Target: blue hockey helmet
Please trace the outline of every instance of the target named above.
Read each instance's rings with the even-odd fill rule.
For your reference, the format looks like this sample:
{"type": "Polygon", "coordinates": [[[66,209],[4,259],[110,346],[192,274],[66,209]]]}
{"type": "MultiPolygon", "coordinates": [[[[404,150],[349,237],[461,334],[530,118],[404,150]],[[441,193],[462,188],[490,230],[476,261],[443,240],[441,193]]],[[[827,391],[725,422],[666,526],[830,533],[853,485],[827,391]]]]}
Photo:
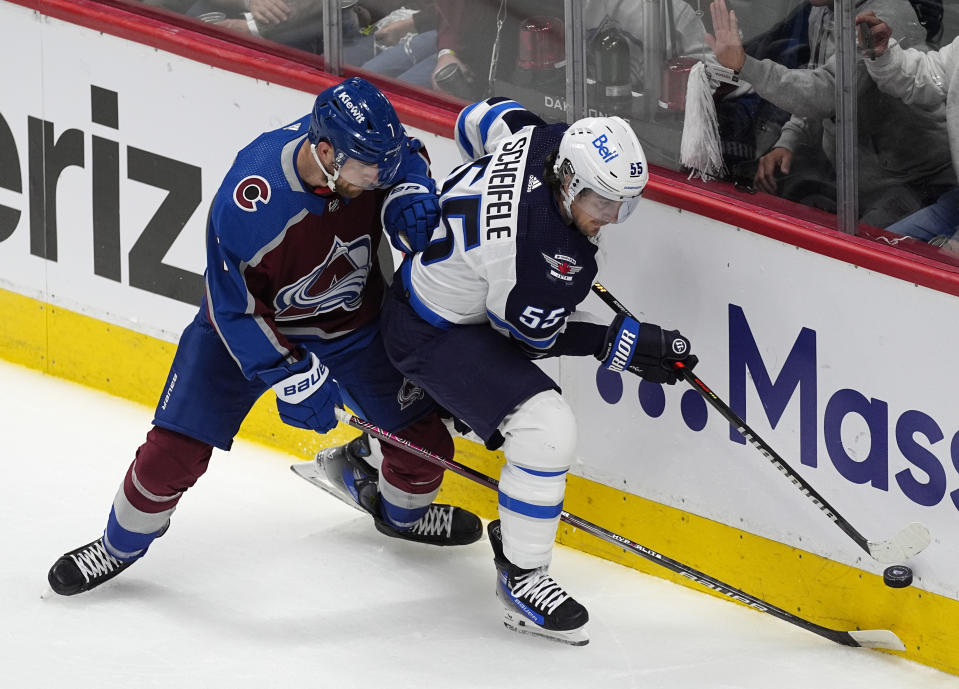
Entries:
{"type": "Polygon", "coordinates": [[[309,124],[308,139],[313,146],[324,140],[333,147],[335,168],[331,177],[332,183],[351,160],[360,162],[367,173],[371,165],[376,167],[375,179],[367,179],[359,185],[368,188],[388,186],[392,184],[402,161],[402,148],[406,140],[405,131],[392,105],[380,90],[369,82],[359,77],[353,77],[321,92],[316,99],[309,124]]]}

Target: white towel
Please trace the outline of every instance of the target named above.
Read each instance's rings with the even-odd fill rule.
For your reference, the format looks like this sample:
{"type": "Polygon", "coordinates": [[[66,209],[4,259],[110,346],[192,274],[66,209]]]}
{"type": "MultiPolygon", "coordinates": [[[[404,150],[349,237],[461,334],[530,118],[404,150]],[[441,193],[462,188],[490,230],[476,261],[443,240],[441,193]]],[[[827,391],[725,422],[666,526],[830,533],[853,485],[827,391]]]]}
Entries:
{"type": "Polygon", "coordinates": [[[706,182],[724,175],[726,171],[723,159],[716,111],[710,84],[703,62],[699,62],[691,69],[687,84],[686,103],[680,153],[680,162],[690,170],[690,177],[698,175],[706,182]]]}

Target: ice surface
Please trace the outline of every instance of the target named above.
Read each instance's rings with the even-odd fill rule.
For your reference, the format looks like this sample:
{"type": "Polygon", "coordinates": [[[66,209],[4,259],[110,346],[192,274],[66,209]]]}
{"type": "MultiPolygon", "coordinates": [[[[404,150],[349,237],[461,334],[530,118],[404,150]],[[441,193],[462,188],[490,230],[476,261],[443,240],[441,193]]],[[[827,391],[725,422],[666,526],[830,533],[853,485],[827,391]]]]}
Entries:
{"type": "Polygon", "coordinates": [[[58,555],[94,539],[102,529],[116,489],[149,424],[153,410],[0,361],[0,472],[3,554],[0,573],[0,683],[7,687],[91,689],[160,687],[164,689],[346,687],[433,689],[491,688],[804,689],[815,687],[854,689],[959,689],[959,679],[885,653],[843,647],[769,617],[562,547],[557,548],[551,573],[589,608],[591,643],[579,649],[506,632],[494,594],[492,556],[486,539],[462,549],[436,549],[382,537],[367,518],[297,478],[288,468],[292,457],[240,440],[229,454],[216,451],[207,474],[183,498],[168,534],[154,544],[146,558],[97,590],[68,599],[48,590],[45,573],[58,555]]]}

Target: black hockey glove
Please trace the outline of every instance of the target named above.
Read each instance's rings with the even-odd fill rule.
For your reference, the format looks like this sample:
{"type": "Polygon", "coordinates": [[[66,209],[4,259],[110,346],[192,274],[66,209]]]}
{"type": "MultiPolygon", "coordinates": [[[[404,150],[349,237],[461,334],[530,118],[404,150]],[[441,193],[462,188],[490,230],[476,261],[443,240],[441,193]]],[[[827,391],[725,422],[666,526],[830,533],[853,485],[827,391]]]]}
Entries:
{"type": "Polygon", "coordinates": [[[690,342],[677,331],[667,331],[654,324],[641,323],[625,315],[618,315],[609,326],[603,345],[596,356],[607,369],[616,372],[628,371],[654,383],[674,384],[680,377],[674,365],[675,362],[681,362],[691,371],[698,362],[698,358],[690,354],[690,342]]]}

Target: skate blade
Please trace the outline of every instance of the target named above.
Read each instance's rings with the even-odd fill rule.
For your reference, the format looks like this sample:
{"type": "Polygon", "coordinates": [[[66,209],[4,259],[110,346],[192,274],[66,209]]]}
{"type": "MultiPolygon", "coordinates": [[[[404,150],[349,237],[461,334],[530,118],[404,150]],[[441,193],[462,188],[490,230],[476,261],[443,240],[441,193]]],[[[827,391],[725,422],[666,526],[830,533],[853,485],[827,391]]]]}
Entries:
{"type": "Polygon", "coordinates": [[[583,646],[589,644],[589,636],[584,627],[566,631],[547,630],[537,625],[520,613],[505,608],[504,613],[504,626],[513,632],[535,636],[552,641],[575,646],[583,646]]]}
{"type": "Polygon", "coordinates": [[[317,462],[315,461],[303,462],[289,466],[293,473],[336,498],[341,502],[350,506],[364,514],[369,514],[361,506],[352,499],[352,496],[345,496],[338,488],[331,484],[322,468],[318,466],[317,462]]]}

